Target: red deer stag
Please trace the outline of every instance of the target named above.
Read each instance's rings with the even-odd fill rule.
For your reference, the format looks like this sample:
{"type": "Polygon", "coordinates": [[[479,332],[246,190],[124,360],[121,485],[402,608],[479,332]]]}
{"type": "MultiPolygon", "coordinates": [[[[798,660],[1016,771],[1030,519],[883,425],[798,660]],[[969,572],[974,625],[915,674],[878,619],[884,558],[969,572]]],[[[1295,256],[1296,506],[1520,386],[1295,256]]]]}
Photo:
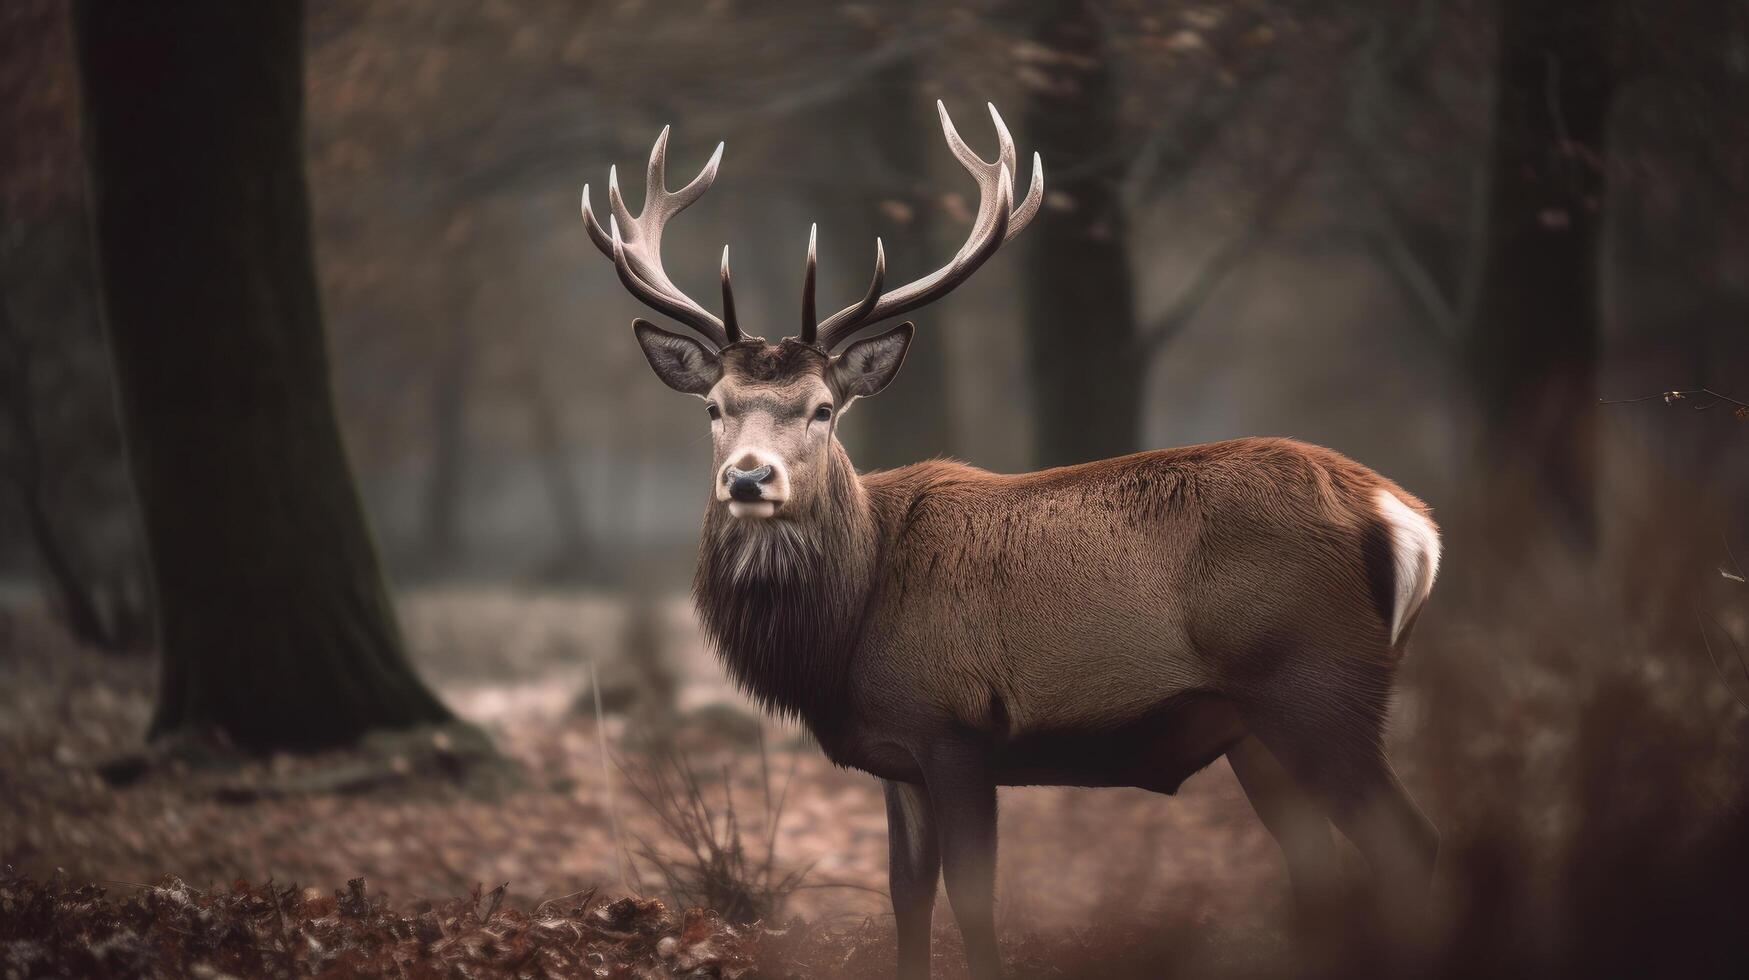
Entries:
{"type": "Polygon", "coordinates": [[[1136,786],[1165,793],[1224,754],[1284,856],[1300,899],[1336,862],[1332,820],[1397,894],[1418,901],[1431,879],[1439,837],[1392,772],[1380,741],[1395,671],[1436,573],[1441,543],[1426,506],[1389,480],[1330,450],[1283,439],[1256,438],[1151,452],[1020,475],[999,475],[945,459],[860,475],[835,437],[837,420],[857,399],[879,394],[898,372],[915,329],[910,322],[846,345],[860,330],[946,296],[1030,222],[1041,205],[1044,178],[1036,153],[1026,194],[1014,203],[1015,144],[992,106],[999,156],[986,162],[963,141],[938,103],[947,146],[978,183],[980,202],[969,237],[945,267],[896,289],[886,289],[880,241],[866,295],[822,321],[815,315],[815,245],[810,234],[799,335],[774,343],[744,333],[736,318],[726,248],[721,266],[722,318],[682,293],[664,271],[659,248],[665,224],[713,183],[723,146],[682,190],[665,188],[666,128],[653,146],[643,213],[634,218],[610,175],[608,229],[601,227],[584,188],[581,210],[589,233],[634,297],[699,334],[705,343],[635,319],[634,335],[661,381],[706,403],[715,459],[693,591],[711,641],[735,679],[768,709],[803,721],[832,760],[883,779],[889,820],[890,878],[901,976],[928,976],[931,910],[942,873],[975,978],[1000,975],[994,911],[998,785],[1136,786]]]}

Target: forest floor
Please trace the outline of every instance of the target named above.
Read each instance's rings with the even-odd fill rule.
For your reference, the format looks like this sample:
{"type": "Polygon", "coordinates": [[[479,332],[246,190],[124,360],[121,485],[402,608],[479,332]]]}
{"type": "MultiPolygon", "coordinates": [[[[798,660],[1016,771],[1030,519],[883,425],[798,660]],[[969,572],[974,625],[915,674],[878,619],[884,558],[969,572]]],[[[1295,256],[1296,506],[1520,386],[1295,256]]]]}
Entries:
{"type": "MultiPolygon", "coordinates": [[[[588,711],[592,662],[611,696],[635,673],[625,648],[657,652],[678,679],[679,720],[671,732],[719,830],[731,806],[756,868],[763,859],[772,817],[773,880],[792,870],[805,873],[781,913],[886,950],[891,934],[885,891],[885,818],[879,785],[870,776],[833,767],[799,732],[762,720],[726,682],[703,648],[684,600],[659,602],[640,615],[615,599],[476,591],[414,592],[401,609],[417,667],[461,717],[484,730],[510,764],[508,777],[483,782],[424,778],[392,747],[386,764],[351,753],[267,759],[219,769],[160,767],[128,786],[110,785],[99,768],[138,749],[150,710],[154,669],[148,658],[116,659],[77,647],[34,610],[13,608],[0,620],[0,864],[38,881],[93,882],[120,896],[174,876],[196,892],[223,896],[236,881],[298,885],[304,898],[346,894],[348,880],[364,877],[373,898],[438,901],[508,885],[497,901],[524,912],[592,890],[599,903],[633,893],[673,899],[650,849],[669,863],[686,850],[645,795],[685,794],[684,778],[657,780],[636,729],[611,710],[601,726],[588,711]],[[380,771],[392,778],[348,778],[380,771]]],[[[1000,806],[1002,933],[1021,945],[1041,935],[1086,940],[1091,928],[1157,935],[1163,927],[1218,926],[1242,948],[1278,946],[1287,885],[1280,859],[1223,761],[1189,780],[1175,798],[1124,790],[1004,789],[1000,806]]],[[[946,948],[955,945],[943,901],[936,922],[946,948]]]]}

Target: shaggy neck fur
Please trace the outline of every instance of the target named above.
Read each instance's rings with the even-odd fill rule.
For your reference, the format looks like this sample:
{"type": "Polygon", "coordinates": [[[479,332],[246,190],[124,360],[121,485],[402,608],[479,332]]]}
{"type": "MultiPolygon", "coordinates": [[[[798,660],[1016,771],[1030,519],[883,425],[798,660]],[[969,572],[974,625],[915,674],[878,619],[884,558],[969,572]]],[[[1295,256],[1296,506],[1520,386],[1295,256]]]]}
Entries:
{"type": "Polygon", "coordinates": [[[695,601],[711,641],[737,683],[769,710],[804,721],[829,752],[846,722],[848,674],[874,576],[878,541],[868,499],[843,449],[832,440],[826,490],[808,508],[765,520],[736,520],[714,502],[707,512],[694,584],[695,601]]]}

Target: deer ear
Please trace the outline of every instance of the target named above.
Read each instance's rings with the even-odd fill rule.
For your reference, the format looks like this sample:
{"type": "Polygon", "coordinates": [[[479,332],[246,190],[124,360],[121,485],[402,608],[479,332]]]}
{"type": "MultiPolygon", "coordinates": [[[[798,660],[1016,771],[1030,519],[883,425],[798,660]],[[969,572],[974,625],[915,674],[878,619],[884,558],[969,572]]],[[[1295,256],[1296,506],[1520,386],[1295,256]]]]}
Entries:
{"type": "Polygon", "coordinates": [[[706,395],[721,377],[720,359],[702,344],[692,338],[664,330],[641,318],[634,320],[633,327],[636,338],[657,376],[673,390],[700,396],[706,395]]]}
{"type": "Polygon", "coordinates": [[[833,359],[830,369],[830,385],[846,405],[850,399],[875,395],[884,389],[898,373],[914,335],[914,323],[907,321],[884,333],[855,342],[833,359]]]}

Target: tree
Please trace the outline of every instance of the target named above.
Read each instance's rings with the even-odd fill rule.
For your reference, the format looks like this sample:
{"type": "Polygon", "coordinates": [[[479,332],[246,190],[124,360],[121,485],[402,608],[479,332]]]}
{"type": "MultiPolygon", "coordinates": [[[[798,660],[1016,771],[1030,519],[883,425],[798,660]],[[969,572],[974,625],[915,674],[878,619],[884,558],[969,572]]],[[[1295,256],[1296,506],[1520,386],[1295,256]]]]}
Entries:
{"type": "Polygon", "coordinates": [[[466,261],[473,232],[469,223],[457,216],[443,237],[446,243],[457,246],[447,251],[451,259],[437,274],[447,300],[441,313],[446,319],[436,372],[430,384],[431,462],[424,490],[424,534],[427,557],[441,565],[456,558],[461,544],[461,516],[468,459],[467,413],[474,383],[476,349],[472,319],[477,272],[466,261]]]}
{"type": "Polygon", "coordinates": [[[1469,335],[1468,363],[1481,421],[1477,529],[1495,559],[1508,560],[1536,541],[1527,531],[1546,525],[1568,549],[1584,554],[1594,545],[1596,453],[1594,423],[1600,318],[1599,261],[1607,176],[1606,128],[1616,84],[1613,44],[1614,3],[1574,5],[1555,0],[1512,0],[1498,4],[1497,76],[1480,290],[1469,335]]]}
{"type": "Polygon", "coordinates": [[[1041,68],[1053,77],[1034,87],[1023,129],[1044,160],[1084,160],[1079,166],[1051,171],[1046,177],[1050,198],[1027,233],[1030,241],[1024,250],[1025,327],[1029,348],[1029,371],[1034,395],[1035,465],[1052,466],[1124,454],[1138,448],[1139,407],[1146,366],[1133,347],[1136,317],[1119,162],[1087,162],[1089,148],[1111,147],[1118,142],[1119,103],[1099,12],[1090,0],[1050,0],[1034,28],[1036,45],[1054,54],[1041,68]]]}
{"type": "Polygon", "coordinates": [[[241,4],[215,0],[156,5],[80,0],[74,7],[92,209],[104,311],[116,367],[121,412],[158,604],[162,679],[150,736],[215,728],[249,749],[311,749],[354,741],[365,730],[444,722],[452,716],[412,672],[340,439],[329,386],[327,357],[313,264],[308,195],[303,171],[302,4],[241,4]]]}
{"type": "MultiPolygon", "coordinates": [[[[934,235],[937,191],[928,166],[933,154],[943,154],[936,121],[919,83],[916,57],[895,58],[860,83],[848,107],[833,107],[836,117],[860,119],[861,152],[869,165],[878,168],[875,183],[897,185],[903,192],[884,199],[879,210],[896,219],[882,230],[894,283],[914,277],[905,271],[931,269],[945,261],[934,235]]],[[[947,323],[937,323],[935,329],[921,330],[906,355],[905,369],[895,379],[876,408],[845,417],[856,465],[866,469],[889,468],[955,452],[952,409],[947,396],[947,323]]],[[[910,2],[889,8],[889,17],[904,27],[917,21],[916,3],[910,2]]],[[[871,199],[854,200],[865,216],[877,212],[871,199]]],[[[868,269],[858,267],[855,273],[865,277],[868,269]]]]}
{"type": "Polygon", "coordinates": [[[98,322],[80,164],[71,29],[63,4],[51,0],[23,0],[8,7],[7,29],[0,31],[0,130],[11,138],[0,141],[0,561],[9,564],[21,552],[30,551],[48,609],[79,642],[110,652],[142,651],[151,629],[143,549],[134,523],[113,399],[110,359],[98,322]]]}

